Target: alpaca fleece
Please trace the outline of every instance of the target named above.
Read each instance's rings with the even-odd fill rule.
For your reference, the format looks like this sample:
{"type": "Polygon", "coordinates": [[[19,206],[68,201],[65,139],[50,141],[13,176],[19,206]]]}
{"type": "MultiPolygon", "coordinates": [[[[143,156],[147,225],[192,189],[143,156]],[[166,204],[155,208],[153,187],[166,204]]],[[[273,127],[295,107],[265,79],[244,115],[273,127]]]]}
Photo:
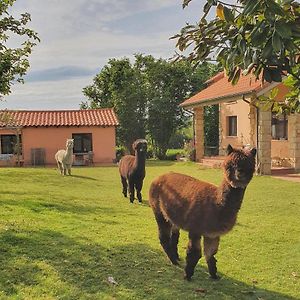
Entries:
{"type": "Polygon", "coordinates": [[[66,150],[58,150],[55,156],[56,161],[61,174],[62,175],[66,175],[68,171],[69,176],[70,174],[71,176],[71,168],[73,160],[73,153],[74,139],[67,139],[66,144],[66,150]]]}
{"type": "Polygon", "coordinates": [[[190,280],[194,273],[194,269],[201,256],[201,245],[200,240],[202,236],[204,240],[203,243],[204,253],[207,263],[210,276],[215,279],[218,279],[217,273],[216,260],[214,257],[218,250],[219,241],[221,236],[227,233],[232,229],[236,222],[238,212],[241,206],[246,187],[252,179],[255,168],[255,162],[256,148],[246,151],[232,148],[229,144],[226,151],[228,155],[223,165],[224,173],[224,179],[219,187],[209,183],[201,181],[187,175],[175,173],[169,173],[161,176],[152,182],[149,193],[149,201],[154,213],[156,221],[158,225],[159,237],[160,242],[165,252],[173,264],[178,264],[179,259],[177,246],[179,238],[179,229],[187,230],[189,234],[189,240],[187,248],[185,274],[185,279],[190,280]]]}
{"type": "Polygon", "coordinates": [[[119,171],[121,179],[123,189],[122,190],[123,195],[127,198],[127,190],[129,191],[130,201],[132,204],[134,200],[134,191],[136,188],[137,197],[139,202],[142,203],[142,197],[141,192],[145,175],[145,165],[147,150],[147,141],[143,139],[138,139],[133,143],[132,147],[136,155],[127,155],[122,158],[119,163],[119,171]]]}

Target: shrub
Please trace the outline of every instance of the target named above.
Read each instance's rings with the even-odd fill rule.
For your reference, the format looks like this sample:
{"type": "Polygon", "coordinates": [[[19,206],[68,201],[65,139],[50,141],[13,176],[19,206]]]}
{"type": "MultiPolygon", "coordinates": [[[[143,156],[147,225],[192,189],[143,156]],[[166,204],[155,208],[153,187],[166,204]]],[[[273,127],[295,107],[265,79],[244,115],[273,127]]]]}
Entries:
{"type": "Polygon", "coordinates": [[[168,149],[166,153],[166,158],[164,159],[174,161],[178,159],[178,157],[180,157],[184,156],[184,149],[168,149]]]}
{"type": "Polygon", "coordinates": [[[116,149],[116,158],[117,162],[120,161],[121,157],[125,155],[126,152],[124,147],[122,146],[117,146],[116,149]]]}
{"type": "Polygon", "coordinates": [[[195,161],[196,159],[196,152],[194,144],[194,143],[192,140],[188,142],[185,145],[184,149],[184,153],[186,158],[191,161],[195,161]]]}

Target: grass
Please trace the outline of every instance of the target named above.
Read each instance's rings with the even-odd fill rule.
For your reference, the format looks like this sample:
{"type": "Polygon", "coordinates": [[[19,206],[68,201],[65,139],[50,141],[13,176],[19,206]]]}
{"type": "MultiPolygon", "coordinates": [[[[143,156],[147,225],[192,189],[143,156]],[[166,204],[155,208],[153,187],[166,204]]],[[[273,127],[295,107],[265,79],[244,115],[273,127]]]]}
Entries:
{"type": "Polygon", "coordinates": [[[175,267],[170,264],[163,253],[158,241],[156,224],[147,202],[150,182],[158,175],[170,170],[185,173],[210,182],[219,183],[222,177],[221,170],[201,169],[196,164],[190,163],[156,162],[147,162],[147,175],[143,189],[144,205],[129,204],[129,200],[122,197],[117,167],[89,168],[74,168],[72,177],[61,177],[55,169],[47,168],[1,168],[0,173],[1,186],[0,191],[0,299],[183,299],[300,299],[300,228],[299,224],[300,208],[300,184],[267,177],[255,177],[248,187],[238,220],[232,232],[222,238],[217,256],[219,274],[223,277],[218,281],[213,281],[208,278],[206,265],[202,258],[196,269],[192,282],[184,282],[183,271],[187,233],[182,233],[179,247],[180,255],[183,259],[181,267],[175,267]],[[115,285],[108,282],[110,275],[119,284],[115,285]]]}

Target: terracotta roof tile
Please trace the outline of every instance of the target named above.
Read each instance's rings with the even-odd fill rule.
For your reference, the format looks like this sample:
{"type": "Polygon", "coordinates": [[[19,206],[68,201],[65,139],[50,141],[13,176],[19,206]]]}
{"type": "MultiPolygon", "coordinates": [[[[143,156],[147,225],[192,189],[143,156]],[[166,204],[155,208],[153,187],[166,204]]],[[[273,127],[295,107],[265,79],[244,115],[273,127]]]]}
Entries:
{"type": "Polygon", "coordinates": [[[109,108],[105,109],[76,110],[64,110],[42,111],[11,110],[0,110],[0,119],[4,119],[4,121],[0,122],[0,127],[4,127],[7,124],[16,126],[29,127],[63,126],[114,126],[118,125],[118,120],[115,114],[113,109],[109,108]]]}
{"type": "Polygon", "coordinates": [[[224,74],[224,72],[221,72],[216,75],[207,81],[208,86],[204,89],[195,95],[184,101],[180,106],[189,106],[197,104],[203,102],[207,102],[216,100],[222,98],[229,98],[235,95],[244,94],[248,94],[253,92],[257,92],[263,89],[269,85],[269,83],[262,84],[261,80],[256,80],[254,76],[250,75],[246,76],[241,76],[240,79],[236,85],[232,85],[228,80],[228,79],[224,74]]]}

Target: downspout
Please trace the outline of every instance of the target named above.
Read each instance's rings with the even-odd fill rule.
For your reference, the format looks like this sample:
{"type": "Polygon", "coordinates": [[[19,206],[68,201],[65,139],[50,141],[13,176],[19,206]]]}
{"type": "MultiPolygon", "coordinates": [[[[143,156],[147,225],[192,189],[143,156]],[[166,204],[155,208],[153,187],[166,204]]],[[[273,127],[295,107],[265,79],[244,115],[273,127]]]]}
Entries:
{"type": "Polygon", "coordinates": [[[257,150],[256,157],[256,171],[257,175],[261,175],[259,156],[258,154],[260,150],[259,149],[259,109],[260,108],[256,107],[256,146],[257,150]]]}

